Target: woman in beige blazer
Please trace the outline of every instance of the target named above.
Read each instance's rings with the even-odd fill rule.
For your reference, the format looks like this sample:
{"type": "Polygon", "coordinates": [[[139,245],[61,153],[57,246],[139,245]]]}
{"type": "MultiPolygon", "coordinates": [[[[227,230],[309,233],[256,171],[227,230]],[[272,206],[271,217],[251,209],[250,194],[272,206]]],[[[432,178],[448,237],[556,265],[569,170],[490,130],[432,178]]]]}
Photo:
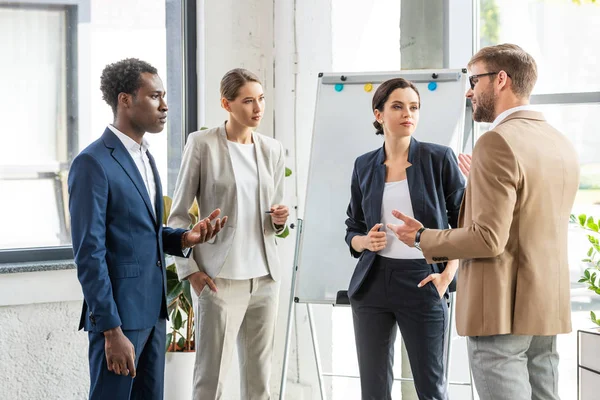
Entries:
{"type": "Polygon", "coordinates": [[[194,400],[218,399],[222,397],[224,383],[236,341],[238,346],[242,399],[268,399],[273,341],[279,290],[279,264],[275,234],[283,232],[289,212],[283,204],[285,167],[283,146],[278,141],[253,131],[259,125],[264,109],[264,96],[261,83],[253,73],[243,69],[235,69],[228,72],[221,81],[221,106],[229,112],[229,119],[222,125],[212,129],[191,133],[185,148],[168,225],[174,227],[187,227],[192,223],[187,211],[196,198],[201,215],[208,215],[205,211],[220,208],[223,215],[228,215],[228,222],[218,236],[193,249],[193,256],[188,259],[178,258],[176,262],[179,279],[189,279],[196,295],[196,358],[194,374],[194,400]]]}

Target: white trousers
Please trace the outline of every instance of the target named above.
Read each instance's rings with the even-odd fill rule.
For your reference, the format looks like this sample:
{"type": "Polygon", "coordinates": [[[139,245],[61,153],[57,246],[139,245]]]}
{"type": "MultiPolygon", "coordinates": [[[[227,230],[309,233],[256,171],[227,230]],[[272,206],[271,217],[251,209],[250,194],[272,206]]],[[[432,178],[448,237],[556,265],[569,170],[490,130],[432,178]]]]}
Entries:
{"type": "Polygon", "coordinates": [[[237,280],[214,278],[218,291],[215,293],[206,285],[197,299],[196,314],[196,356],[194,372],[194,400],[216,400],[222,398],[225,381],[236,342],[238,348],[240,375],[241,400],[270,400],[269,380],[271,373],[273,346],[280,284],[268,276],[246,280],[237,280]]]}

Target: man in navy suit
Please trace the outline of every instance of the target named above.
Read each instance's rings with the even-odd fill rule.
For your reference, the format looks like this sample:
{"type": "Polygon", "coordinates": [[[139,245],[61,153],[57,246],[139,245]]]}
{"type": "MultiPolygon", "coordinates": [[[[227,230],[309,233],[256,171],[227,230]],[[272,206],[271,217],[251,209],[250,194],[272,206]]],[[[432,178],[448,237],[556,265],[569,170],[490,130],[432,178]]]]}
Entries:
{"type": "Polygon", "coordinates": [[[162,225],[163,206],[161,184],[156,166],[144,136],[146,132],[157,133],[163,130],[168,110],[163,85],[154,67],[137,59],[126,59],[107,66],[102,73],[101,86],[103,97],[113,110],[115,122],[108,126],[101,137],[86,148],[73,160],[68,179],[70,197],[69,204],[73,247],[78,276],[83,289],[84,301],[80,324],[89,334],[90,399],[139,399],[150,400],[163,398],[167,308],[164,252],[177,256],[187,256],[191,247],[215,237],[228,218],[218,219],[220,209],[214,211],[190,230],[167,228],[162,225]]]}

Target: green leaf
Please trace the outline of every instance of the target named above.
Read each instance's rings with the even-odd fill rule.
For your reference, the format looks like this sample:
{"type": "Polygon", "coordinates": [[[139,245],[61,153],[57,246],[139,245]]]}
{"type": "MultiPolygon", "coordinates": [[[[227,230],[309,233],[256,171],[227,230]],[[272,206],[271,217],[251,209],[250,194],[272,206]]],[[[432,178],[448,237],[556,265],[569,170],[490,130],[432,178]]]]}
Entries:
{"type": "Polygon", "coordinates": [[[573,214],[571,214],[570,217],[570,222],[575,223],[577,222],[577,217],[573,214]]]}
{"type": "Polygon", "coordinates": [[[287,225],[284,230],[284,231],[279,234],[278,234],[275,236],[283,239],[289,236],[289,228],[287,225]]]}
{"type": "Polygon", "coordinates": [[[182,337],[178,340],[177,344],[180,349],[183,349],[185,345],[185,341],[184,337],[182,337]]]}
{"type": "Polygon", "coordinates": [[[173,334],[172,333],[168,333],[167,335],[166,344],[165,352],[167,352],[169,347],[171,343],[173,334]]]}
{"type": "Polygon", "coordinates": [[[586,227],[589,224],[594,222],[594,220],[592,216],[588,216],[588,217],[586,221],[586,227]]]}
{"type": "MultiPolygon", "coordinates": [[[[178,281],[176,285],[175,286],[171,288],[167,287],[167,304],[169,305],[176,301],[180,295],[181,295],[183,290],[183,286],[181,282],[178,281]]],[[[169,287],[169,282],[167,282],[167,283],[169,287]]]]}
{"type": "Polygon", "coordinates": [[[589,263],[594,261],[593,260],[588,258],[587,258],[580,261],[585,262],[589,263]]]}
{"type": "Polygon", "coordinates": [[[286,167],[285,168],[285,177],[290,177],[288,176],[292,175],[292,170],[286,167]]]}
{"type": "Polygon", "coordinates": [[[593,247],[590,247],[587,253],[587,256],[590,257],[591,257],[594,249],[593,247]]]}
{"type": "Polygon", "coordinates": [[[590,223],[592,224],[588,224],[589,229],[593,230],[594,232],[598,232],[599,228],[597,224],[595,223],[590,223]]]}
{"type": "Polygon", "coordinates": [[[590,272],[587,268],[584,272],[584,276],[589,279],[591,276],[590,272]]]}
{"type": "Polygon", "coordinates": [[[586,214],[580,214],[578,218],[579,218],[579,223],[581,226],[585,226],[585,223],[587,218],[586,214]]]}
{"type": "Polygon", "coordinates": [[[192,296],[191,291],[191,286],[189,281],[187,280],[182,281],[183,287],[183,296],[188,304],[183,308],[189,308],[189,306],[193,304],[192,296]]]}
{"type": "Polygon", "coordinates": [[[170,320],[172,321],[174,317],[174,314],[173,314],[177,307],[177,302],[172,302],[174,303],[169,304],[167,309],[168,313],[170,316],[170,320]]]}
{"type": "Polygon", "coordinates": [[[591,279],[590,279],[595,286],[596,278],[597,275],[595,271],[591,276],[591,279]]]}
{"type": "Polygon", "coordinates": [[[597,320],[595,313],[592,311],[590,311],[590,314],[592,321],[596,322],[597,320]]]}
{"type": "Polygon", "coordinates": [[[587,279],[586,278],[582,278],[577,282],[582,283],[587,282],[587,279]]]}
{"type": "Polygon", "coordinates": [[[180,310],[177,310],[176,315],[173,321],[173,328],[176,330],[182,329],[181,328],[183,324],[182,316],[180,310]]]}
{"type": "Polygon", "coordinates": [[[163,196],[163,218],[162,222],[164,226],[165,224],[166,226],[168,218],[170,214],[172,205],[172,199],[168,196],[163,196]]]}
{"type": "Polygon", "coordinates": [[[598,288],[592,289],[594,288],[590,289],[596,293],[596,294],[600,295],[600,288],[598,288]]]}

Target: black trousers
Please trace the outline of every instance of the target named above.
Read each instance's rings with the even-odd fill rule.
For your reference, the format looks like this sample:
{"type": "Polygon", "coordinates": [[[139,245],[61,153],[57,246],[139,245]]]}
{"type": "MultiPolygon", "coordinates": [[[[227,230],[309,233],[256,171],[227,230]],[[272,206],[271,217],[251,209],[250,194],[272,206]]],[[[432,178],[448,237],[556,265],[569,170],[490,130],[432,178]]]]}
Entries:
{"type": "Polygon", "coordinates": [[[362,400],[390,400],[393,380],[393,367],[394,346],[398,325],[406,347],[417,393],[420,400],[448,400],[444,369],[444,343],[447,330],[448,306],[445,298],[440,298],[436,288],[431,282],[420,288],[416,287],[419,282],[433,272],[432,266],[426,263],[424,259],[412,260],[393,259],[378,256],[362,286],[350,300],[352,310],[361,386],[362,400]]]}

